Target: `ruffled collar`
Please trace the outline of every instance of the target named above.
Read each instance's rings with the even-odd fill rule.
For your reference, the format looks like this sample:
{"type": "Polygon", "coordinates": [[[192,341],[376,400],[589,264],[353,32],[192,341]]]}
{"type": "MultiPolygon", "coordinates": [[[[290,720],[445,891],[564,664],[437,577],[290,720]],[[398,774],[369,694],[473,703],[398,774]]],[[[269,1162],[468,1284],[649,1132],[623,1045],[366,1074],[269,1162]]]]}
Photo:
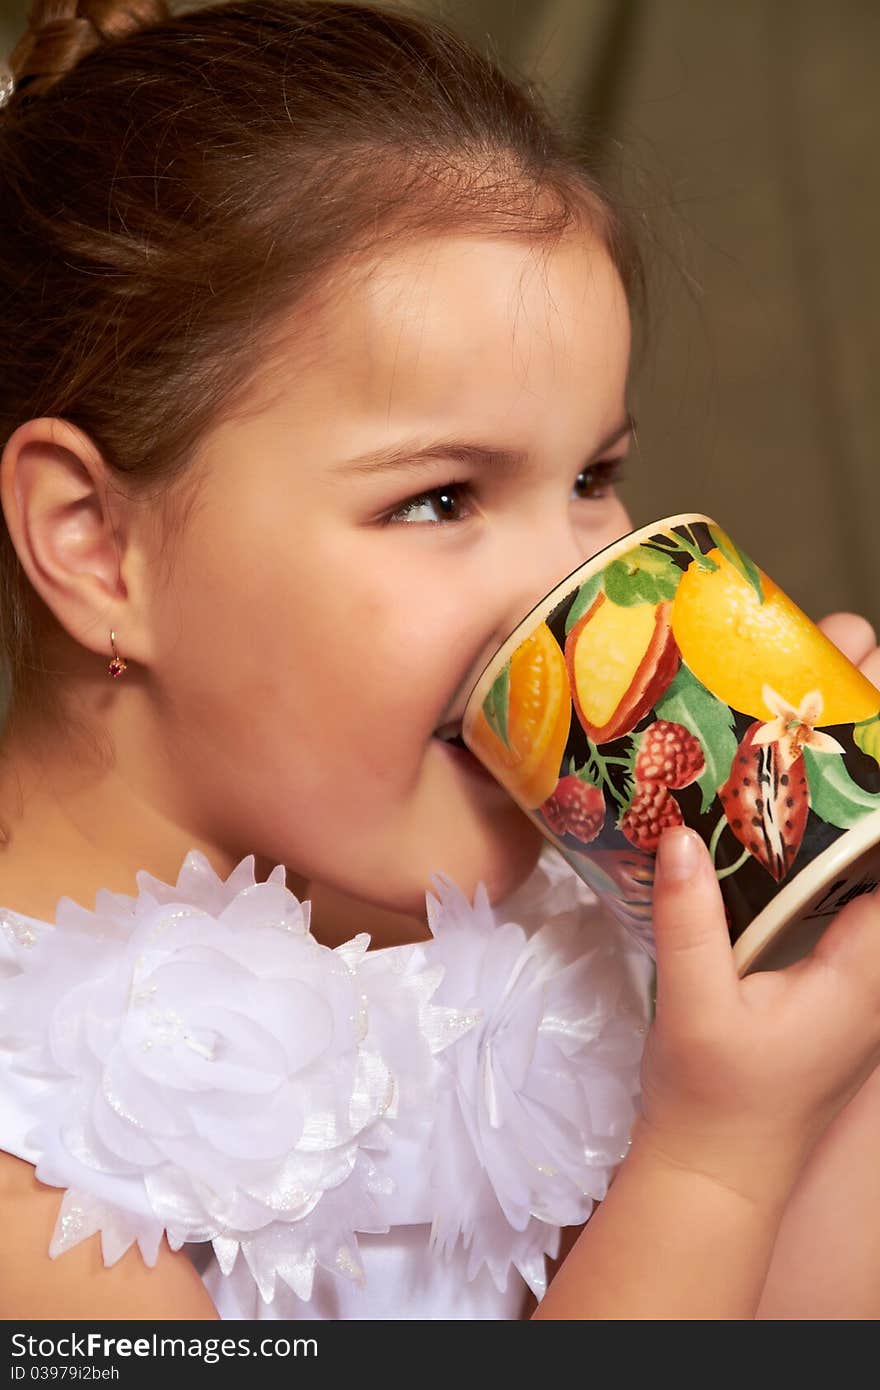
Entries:
{"type": "Polygon", "coordinates": [[[33,1081],[34,1122],[29,1141],[40,1181],[66,1189],[51,1247],[53,1256],[100,1230],[105,1264],[114,1263],[135,1241],[151,1266],[164,1233],[172,1248],[209,1241],[223,1274],[242,1260],[267,1303],[283,1287],[308,1300],[317,1274],[363,1280],[357,1233],[388,1231],[396,1182],[395,1154],[407,1144],[421,1144],[424,1196],[435,1257],[446,1258],[461,1244],[468,1253],[469,1280],[485,1265],[502,1291],[512,1264],[540,1299],[546,1286],[545,1255],[557,1253],[559,1227],[584,1222],[624,1153],[634,1111],[646,1002],[641,961],[564,862],[548,850],[522,890],[494,909],[481,886],[472,904],[448,879],[437,878],[427,902],[431,941],[370,951],[365,933],[331,950],[309,932],[309,907],[286,889],[283,865],[257,884],[251,855],[223,881],[199,851],[190,852],[174,886],[141,871],[135,897],[99,891],[93,912],[61,898],[54,926],[14,913],[1,913],[7,972],[0,984],[0,1029],[16,1075],[33,1081]]]}

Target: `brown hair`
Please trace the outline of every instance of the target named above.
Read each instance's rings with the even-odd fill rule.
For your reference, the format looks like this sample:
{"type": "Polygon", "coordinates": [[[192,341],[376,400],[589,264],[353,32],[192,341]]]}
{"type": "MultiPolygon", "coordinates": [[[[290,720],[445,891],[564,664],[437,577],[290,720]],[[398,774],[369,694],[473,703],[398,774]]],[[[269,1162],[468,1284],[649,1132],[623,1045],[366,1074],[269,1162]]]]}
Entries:
{"type": "MultiPolygon", "coordinates": [[[[605,241],[631,298],[642,289],[640,261],[625,223],[591,172],[585,151],[556,130],[533,90],[510,79],[447,27],[400,10],[326,0],[245,0],[170,17],[162,0],[33,0],[27,33],[11,56],[15,91],[0,116],[0,449],[20,422],[42,416],[64,416],[97,443],[116,484],[130,494],[172,499],[199,437],[252,378],[257,344],[276,320],[327,280],[330,270],[389,238],[462,227],[550,239],[585,217],[605,241]]],[[[43,654],[44,634],[58,626],[29,583],[5,527],[0,529],[0,654],[7,664],[13,703],[48,716],[62,707],[43,654]]]]}

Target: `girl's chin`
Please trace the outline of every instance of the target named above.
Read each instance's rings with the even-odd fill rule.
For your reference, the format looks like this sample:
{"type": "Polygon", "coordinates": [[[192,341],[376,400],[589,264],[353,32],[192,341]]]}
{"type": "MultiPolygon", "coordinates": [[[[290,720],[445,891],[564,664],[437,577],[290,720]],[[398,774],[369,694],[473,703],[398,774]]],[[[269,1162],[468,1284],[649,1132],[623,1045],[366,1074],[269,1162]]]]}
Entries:
{"type": "Polygon", "coordinates": [[[356,902],[375,910],[425,920],[425,894],[431,891],[431,880],[439,874],[453,881],[471,900],[479,884],[484,883],[491,903],[498,903],[518,889],[534,870],[545,840],[528,817],[504,794],[499,804],[485,805],[478,796],[457,797],[430,798],[408,822],[399,838],[390,831],[376,842],[365,837],[336,859],[332,871],[307,876],[312,886],[319,881],[337,898],[346,898],[354,909],[356,902]]]}
{"type": "Polygon", "coordinates": [[[480,883],[485,885],[491,903],[499,903],[521,886],[534,870],[545,841],[529,819],[510,802],[503,817],[494,816],[486,829],[473,827],[474,833],[463,841],[456,834],[444,853],[438,843],[429,861],[424,863],[424,880],[426,887],[432,875],[439,872],[450,878],[471,900],[480,883]]]}
{"type": "Polygon", "coordinates": [[[472,900],[479,883],[484,883],[492,904],[499,903],[516,891],[532,873],[539,857],[543,839],[524,816],[525,832],[517,837],[517,844],[494,845],[481,861],[450,854],[442,857],[444,868],[434,856],[424,875],[414,872],[415,864],[402,865],[399,875],[387,874],[383,891],[364,890],[354,882],[343,884],[309,883],[304,895],[312,901],[312,931],[321,943],[334,948],[361,930],[369,932],[373,949],[428,939],[425,899],[433,872],[443,872],[472,900]]]}

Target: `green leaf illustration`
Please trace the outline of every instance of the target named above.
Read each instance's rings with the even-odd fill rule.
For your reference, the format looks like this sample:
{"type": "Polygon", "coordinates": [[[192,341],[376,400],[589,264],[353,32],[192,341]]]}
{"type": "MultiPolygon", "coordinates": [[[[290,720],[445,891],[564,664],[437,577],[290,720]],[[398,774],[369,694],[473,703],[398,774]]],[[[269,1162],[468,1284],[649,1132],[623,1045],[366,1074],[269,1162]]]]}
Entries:
{"type": "Polygon", "coordinates": [[[856,746],[880,765],[880,718],[876,717],[874,719],[854,726],[853,736],[856,746]]]}
{"type": "Polygon", "coordinates": [[[627,607],[645,603],[655,604],[674,597],[683,572],[669,556],[646,546],[638,546],[606,568],[604,588],[607,598],[617,605],[627,607]]]}
{"type": "Polygon", "coordinates": [[[602,588],[604,572],[600,571],[587,580],[580,588],[567,616],[565,627],[566,636],[586,612],[591,608],[602,588]]]}
{"type": "Polygon", "coordinates": [[[490,726],[505,746],[509,748],[508,716],[510,681],[509,662],[493,684],[483,703],[483,711],[490,726]]]}
{"type": "Polygon", "coordinates": [[[706,768],[697,783],[703,795],[701,812],[706,814],[716,796],[719,787],[727,780],[737,745],[734,729],[734,717],[728,706],[719,700],[696,679],[683,662],[675,678],[655,707],[657,717],[683,725],[699,739],[704,753],[706,768]]]}
{"type": "Polygon", "coordinates": [[[845,830],[853,827],[865,816],[880,809],[880,794],[871,794],[854,782],[848,773],[843,757],[837,753],[818,753],[807,746],[803,748],[803,752],[812,808],[823,821],[845,830]]]}
{"type": "Polygon", "coordinates": [[[740,550],[728,535],[720,527],[710,526],[709,531],[718,548],[725,557],[748,583],[752,586],[760,603],[764,603],[763,587],[760,572],[753,562],[744,552],[740,550]]]}

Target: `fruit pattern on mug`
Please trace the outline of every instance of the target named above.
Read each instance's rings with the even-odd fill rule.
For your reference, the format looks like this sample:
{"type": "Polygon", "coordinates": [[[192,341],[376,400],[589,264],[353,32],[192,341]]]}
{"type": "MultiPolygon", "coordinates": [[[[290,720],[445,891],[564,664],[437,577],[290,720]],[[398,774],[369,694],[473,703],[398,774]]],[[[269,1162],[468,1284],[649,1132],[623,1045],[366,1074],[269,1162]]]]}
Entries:
{"type": "MultiPolygon", "coordinates": [[[[735,936],[797,865],[802,845],[809,859],[866,815],[880,809],[880,693],[718,526],[694,522],[651,537],[613,560],[565,599],[514,654],[483,703],[479,752],[505,784],[593,885],[632,926],[646,927],[650,917],[650,870],[662,830],[688,821],[705,836],[720,880],[743,874],[747,902],[730,928],[735,936]],[[613,855],[624,858],[635,850],[641,862],[637,886],[612,870],[613,855]],[[522,727],[540,727],[518,772],[517,720],[522,727]],[[542,704],[541,691],[552,689],[552,700],[542,704]]],[[[725,898],[737,917],[734,884],[726,884],[725,898]]]]}
{"type": "Polygon", "coordinates": [[[540,807],[552,794],[558,779],[560,764],[568,739],[572,713],[571,698],[563,654],[548,627],[542,623],[521,643],[493,685],[470,734],[470,743],[479,748],[483,761],[514,797],[530,808],[540,807]]]}

